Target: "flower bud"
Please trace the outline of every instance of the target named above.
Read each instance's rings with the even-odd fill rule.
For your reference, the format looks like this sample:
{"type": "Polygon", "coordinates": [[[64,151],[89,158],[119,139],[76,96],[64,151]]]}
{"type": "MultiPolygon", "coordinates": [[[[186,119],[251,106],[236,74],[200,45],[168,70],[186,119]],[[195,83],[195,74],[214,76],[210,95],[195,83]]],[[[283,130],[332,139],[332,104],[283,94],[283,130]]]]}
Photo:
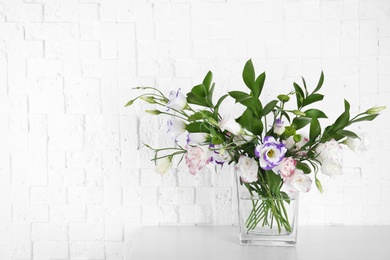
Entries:
{"type": "Polygon", "coordinates": [[[295,135],[296,131],[295,128],[294,128],[290,126],[286,126],[285,129],[284,134],[287,136],[291,136],[295,135]]]}
{"type": "Polygon", "coordinates": [[[293,112],[295,115],[302,116],[306,116],[306,114],[299,110],[293,110],[293,112]]]}
{"type": "Polygon", "coordinates": [[[149,96],[147,97],[143,96],[139,98],[142,99],[142,100],[151,104],[155,104],[156,102],[154,98],[149,96]]]}
{"type": "Polygon", "coordinates": [[[124,106],[126,107],[132,105],[134,102],[134,100],[132,100],[128,101],[128,103],[124,106]]]}
{"type": "Polygon", "coordinates": [[[145,112],[151,114],[155,115],[159,115],[161,112],[162,111],[156,110],[145,110],[145,112]]]}
{"type": "Polygon", "coordinates": [[[282,102],[287,102],[291,99],[290,98],[289,96],[284,94],[281,94],[276,97],[282,102]]]}
{"type": "Polygon", "coordinates": [[[300,134],[296,134],[293,136],[293,140],[297,143],[298,143],[302,140],[302,136],[300,134]]]}
{"type": "Polygon", "coordinates": [[[381,106],[379,107],[375,107],[371,108],[366,111],[367,114],[377,114],[383,110],[386,109],[386,106],[381,106]]]}

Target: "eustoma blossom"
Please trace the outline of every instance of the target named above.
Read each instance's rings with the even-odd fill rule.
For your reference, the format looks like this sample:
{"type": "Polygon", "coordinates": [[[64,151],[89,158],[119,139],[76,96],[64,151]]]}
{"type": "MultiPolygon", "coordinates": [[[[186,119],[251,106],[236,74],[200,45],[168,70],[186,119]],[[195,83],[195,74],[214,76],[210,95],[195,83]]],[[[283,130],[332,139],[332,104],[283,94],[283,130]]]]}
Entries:
{"type": "Polygon", "coordinates": [[[284,181],[285,180],[294,174],[296,167],[297,162],[291,157],[285,157],[280,163],[280,164],[272,169],[276,174],[280,174],[284,181]]]}
{"type": "Polygon", "coordinates": [[[184,94],[180,92],[180,88],[179,90],[170,92],[168,98],[169,100],[166,106],[169,108],[180,111],[184,109],[187,105],[187,100],[184,94]]]}
{"type": "Polygon", "coordinates": [[[171,137],[172,139],[176,140],[178,136],[185,132],[185,129],[186,125],[184,122],[184,121],[174,117],[171,117],[167,122],[167,128],[168,128],[167,132],[171,137]]]}
{"type": "Polygon", "coordinates": [[[317,148],[316,147],[316,151],[318,155],[317,159],[321,162],[321,169],[323,174],[331,176],[335,175],[339,175],[342,174],[342,161],[343,153],[341,145],[336,141],[333,138],[332,140],[319,144],[317,148]]]}
{"type": "Polygon", "coordinates": [[[258,164],[256,160],[252,158],[242,155],[241,155],[236,166],[236,169],[239,174],[240,172],[241,179],[243,182],[250,183],[254,182],[258,180],[257,173],[258,175],[258,164]]]}
{"type": "Polygon", "coordinates": [[[255,154],[259,159],[260,167],[265,170],[270,170],[276,166],[280,164],[280,163],[283,159],[285,154],[287,151],[287,149],[284,144],[278,141],[276,141],[274,137],[270,136],[265,136],[263,144],[256,146],[255,150],[255,154]]]}
{"type": "Polygon", "coordinates": [[[200,170],[210,162],[209,151],[207,147],[201,146],[188,146],[187,151],[185,155],[185,158],[186,164],[189,170],[190,174],[194,175],[196,174],[198,170],[200,170]]]}

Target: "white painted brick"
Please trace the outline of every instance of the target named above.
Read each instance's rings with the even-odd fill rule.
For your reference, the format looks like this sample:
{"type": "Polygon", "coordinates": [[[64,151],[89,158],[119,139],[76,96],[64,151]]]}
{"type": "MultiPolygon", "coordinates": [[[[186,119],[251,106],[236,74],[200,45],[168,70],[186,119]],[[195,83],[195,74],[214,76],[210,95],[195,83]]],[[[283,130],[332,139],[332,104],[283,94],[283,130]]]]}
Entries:
{"type": "Polygon", "coordinates": [[[214,194],[212,193],[214,193],[213,189],[210,187],[197,187],[196,190],[196,204],[199,205],[209,205],[214,204],[214,198],[213,200],[214,194]]]}
{"type": "MultiPolygon", "coordinates": [[[[7,241],[9,241],[11,236],[11,232],[12,226],[10,223],[1,223],[0,226],[0,231],[1,229],[0,236],[0,243],[7,241]]],[[[0,252],[4,252],[5,251],[0,251],[0,252]]]]}
{"type": "Polygon", "coordinates": [[[106,222],[113,223],[115,223],[124,222],[123,215],[122,205],[112,205],[105,207],[105,213],[104,217],[106,222]]]}
{"type": "MultiPolygon", "coordinates": [[[[10,240],[13,241],[29,241],[31,238],[31,224],[27,222],[20,222],[18,223],[13,223],[12,226],[11,231],[11,235],[10,240]]],[[[23,259],[25,257],[24,255],[23,259]]]]}
{"type": "Polygon", "coordinates": [[[34,258],[42,258],[47,259],[51,258],[60,259],[68,259],[69,255],[68,256],[69,247],[68,242],[62,242],[42,241],[37,241],[39,242],[34,242],[33,246],[33,250],[34,258]]]}
{"type": "Polygon", "coordinates": [[[69,226],[69,239],[72,240],[93,241],[101,241],[104,237],[104,225],[101,223],[70,223],[69,226]]]}
{"type": "Polygon", "coordinates": [[[100,3],[99,8],[99,20],[103,22],[115,22],[116,20],[116,6],[112,4],[108,3],[100,3]]]}
{"type": "Polygon", "coordinates": [[[105,247],[105,255],[107,260],[110,259],[110,260],[117,259],[123,259],[123,243],[119,242],[106,242],[104,243],[105,247]]]}
{"type": "Polygon", "coordinates": [[[195,223],[196,215],[196,206],[194,205],[189,205],[187,206],[180,206],[178,210],[179,218],[179,223],[182,224],[190,224],[195,223]]]}
{"type": "Polygon", "coordinates": [[[207,206],[197,205],[195,208],[195,223],[200,224],[208,224],[213,223],[215,218],[214,211],[212,206],[207,206]]]}
{"type": "Polygon", "coordinates": [[[105,226],[105,240],[108,241],[123,241],[123,235],[124,233],[123,228],[123,224],[119,223],[106,223],[105,226]]]}
{"type": "Polygon", "coordinates": [[[86,21],[88,22],[93,21],[97,21],[99,17],[99,11],[100,3],[82,3],[79,7],[80,22],[81,21],[86,21]]]}
{"type": "Polygon", "coordinates": [[[161,218],[161,213],[158,205],[145,205],[143,206],[142,207],[142,222],[145,223],[154,223],[158,222],[161,218]]]}
{"type": "Polygon", "coordinates": [[[27,242],[23,241],[24,242],[14,242],[12,245],[12,249],[13,253],[12,258],[15,259],[30,259],[32,254],[32,249],[31,242],[27,242]]]}
{"type": "Polygon", "coordinates": [[[51,205],[50,208],[50,222],[61,223],[76,222],[80,222],[85,221],[86,217],[86,210],[84,205],[51,205]]]}
{"type": "Polygon", "coordinates": [[[76,241],[71,243],[70,244],[70,255],[71,259],[104,259],[105,257],[104,242],[96,241],[90,241],[86,242],[82,241],[76,241]]]}
{"type": "Polygon", "coordinates": [[[6,241],[8,242],[0,242],[0,248],[1,256],[5,258],[6,259],[12,259],[13,255],[12,256],[13,245],[12,247],[12,242],[6,241]]]}
{"type": "Polygon", "coordinates": [[[61,61],[57,60],[46,60],[43,59],[39,60],[28,60],[27,65],[27,76],[32,77],[52,77],[61,76],[62,74],[62,65],[61,61]]]}
{"type": "Polygon", "coordinates": [[[12,222],[12,207],[9,205],[0,205],[0,222],[12,222]]]}

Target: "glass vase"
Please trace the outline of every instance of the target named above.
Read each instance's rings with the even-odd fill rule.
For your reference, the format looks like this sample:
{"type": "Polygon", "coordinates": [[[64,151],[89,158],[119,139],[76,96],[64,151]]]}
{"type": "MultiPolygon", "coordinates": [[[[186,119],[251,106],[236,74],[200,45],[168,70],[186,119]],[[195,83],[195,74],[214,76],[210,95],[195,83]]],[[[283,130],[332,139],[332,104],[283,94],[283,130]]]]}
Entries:
{"type": "Polygon", "coordinates": [[[239,214],[238,218],[239,226],[239,237],[241,245],[255,245],[278,246],[295,246],[297,239],[297,229],[299,193],[287,193],[283,196],[274,196],[264,197],[257,194],[251,194],[245,186],[240,184],[239,177],[237,177],[236,180],[238,200],[238,210],[239,214]]]}

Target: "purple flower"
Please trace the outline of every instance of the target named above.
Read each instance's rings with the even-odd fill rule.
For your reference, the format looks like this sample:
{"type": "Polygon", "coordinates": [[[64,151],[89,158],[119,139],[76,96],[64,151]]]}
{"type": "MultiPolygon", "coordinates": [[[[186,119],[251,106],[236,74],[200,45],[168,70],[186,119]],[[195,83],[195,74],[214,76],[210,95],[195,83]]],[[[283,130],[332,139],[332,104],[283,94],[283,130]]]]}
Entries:
{"type": "Polygon", "coordinates": [[[259,159],[260,167],[265,170],[270,170],[276,166],[280,164],[280,163],[283,159],[285,154],[287,151],[287,149],[284,144],[279,142],[280,141],[276,141],[274,137],[270,136],[266,136],[264,139],[264,143],[255,147],[255,154],[259,159]]]}
{"type": "Polygon", "coordinates": [[[231,159],[231,157],[227,151],[220,145],[209,144],[209,149],[211,150],[210,157],[210,162],[211,162],[216,165],[221,165],[222,167],[225,162],[229,162],[231,159]]]}

